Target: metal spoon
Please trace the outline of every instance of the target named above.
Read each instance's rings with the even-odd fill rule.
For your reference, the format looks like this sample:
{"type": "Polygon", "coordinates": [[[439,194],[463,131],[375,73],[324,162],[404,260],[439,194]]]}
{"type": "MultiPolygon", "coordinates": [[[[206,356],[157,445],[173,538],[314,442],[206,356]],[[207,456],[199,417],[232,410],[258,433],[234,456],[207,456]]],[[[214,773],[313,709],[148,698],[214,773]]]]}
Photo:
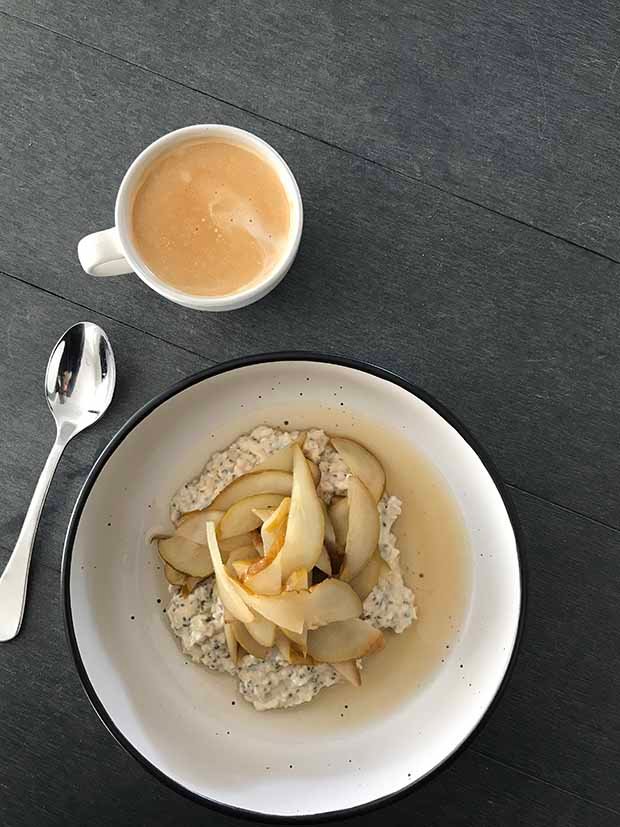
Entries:
{"type": "Polygon", "coordinates": [[[56,439],[36,486],[16,544],[0,580],[0,642],[11,640],[19,633],[24,612],[28,574],[32,550],[40,516],[47,492],[58,462],[66,445],[77,434],[94,423],[104,414],[112,399],[116,378],[116,367],[111,345],[104,331],[96,324],[85,322],[75,325],[65,332],[52,351],[47,367],[45,385],[46,399],[57,426],[56,439]]]}

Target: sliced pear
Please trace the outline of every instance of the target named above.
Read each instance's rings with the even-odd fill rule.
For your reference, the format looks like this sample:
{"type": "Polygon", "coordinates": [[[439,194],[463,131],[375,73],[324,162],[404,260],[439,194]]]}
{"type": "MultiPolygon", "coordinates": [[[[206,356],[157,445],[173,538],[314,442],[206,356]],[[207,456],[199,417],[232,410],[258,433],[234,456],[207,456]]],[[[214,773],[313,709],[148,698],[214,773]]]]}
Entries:
{"type": "Polygon", "coordinates": [[[327,549],[332,569],[332,577],[338,577],[343,565],[344,559],[344,553],[334,548],[327,549]]]}
{"type": "Polygon", "coordinates": [[[272,622],[280,628],[299,633],[303,632],[304,626],[306,592],[283,592],[277,595],[261,595],[255,594],[241,584],[231,580],[238,595],[246,604],[249,608],[272,622]]]}
{"type": "MultiPolygon", "coordinates": [[[[358,596],[347,583],[331,578],[324,581],[310,588],[308,592],[291,592],[282,594],[301,595],[306,595],[304,603],[304,618],[305,626],[309,629],[315,629],[331,623],[359,617],[362,610],[362,605],[358,596]]],[[[303,631],[297,628],[292,631],[303,631]]]]}
{"type": "Polygon", "coordinates": [[[251,531],[250,533],[238,535],[236,536],[224,539],[219,539],[219,545],[223,558],[227,560],[226,555],[239,548],[248,547],[253,547],[253,537],[251,531]]]}
{"type": "Polygon", "coordinates": [[[204,578],[200,577],[192,577],[178,571],[167,563],[164,563],[164,574],[168,582],[173,585],[180,587],[183,596],[187,597],[204,578]]]}
{"type": "Polygon", "coordinates": [[[316,568],[320,569],[322,572],[328,576],[332,576],[332,567],[330,557],[327,550],[324,546],[322,552],[316,563],[316,568]]]}
{"type": "Polygon", "coordinates": [[[252,542],[253,546],[259,555],[260,556],[264,556],[264,548],[262,539],[260,531],[256,530],[251,532],[252,542]]]}
{"type": "Polygon", "coordinates": [[[276,535],[270,545],[267,553],[252,564],[240,579],[243,581],[244,586],[256,594],[269,595],[275,595],[280,593],[282,589],[282,560],[281,551],[286,533],[286,522],[281,522],[276,535]]]}
{"type": "Polygon", "coordinates": [[[282,550],[282,575],[285,580],[295,569],[304,568],[310,571],[316,563],[322,552],[324,535],[324,514],[307,464],[299,446],[295,445],[293,450],[294,468],[290,510],[288,519],[285,544],[282,550]]]}
{"type": "Polygon", "coordinates": [[[332,437],[331,443],[347,465],[352,475],[360,479],[370,492],[377,504],[384,494],[386,478],[384,470],[375,456],[359,443],[349,439],[340,437],[332,437]]]}
{"type": "Polygon", "coordinates": [[[335,532],[327,506],[323,500],[321,500],[321,504],[324,515],[325,524],[324,525],[324,543],[327,547],[336,545],[337,544],[335,532]]]}
{"type": "Polygon", "coordinates": [[[201,545],[178,535],[158,541],[158,551],[163,560],[179,572],[193,576],[203,578],[211,575],[214,571],[209,550],[206,545],[201,545]]]}
{"type": "Polygon", "coordinates": [[[350,477],[348,483],[349,518],[344,563],[339,575],[342,580],[350,582],[365,566],[377,547],[379,539],[380,525],[380,518],[375,501],[364,484],[357,477],[350,477]]]}
{"type": "Polygon", "coordinates": [[[258,595],[279,595],[282,589],[282,578],[281,555],[277,555],[270,563],[269,565],[257,571],[252,572],[253,566],[248,569],[242,578],[243,585],[258,595]]]}
{"type": "Polygon", "coordinates": [[[283,658],[292,664],[301,665],[313,665],[314,661],[305,654],[299,651],[291,640],[283,633],[279,631],[276,633],[275,644],[283,658]]]}
{"type": "Polygon", "coordinates": [[[215,523],[207,522],[207,536],[208,548],[210,552],[219,595],[225,608],[238,620],[244,623],[249,623],[254,620],[254,616],[236,589],[236,583],[227,572],[223,562],[217,540],[215,523]]]}
{"type": "MultiPolygon", "coordinates": [[[[307,590],[309,586],[309,573],[304,569],[298,569],[288,577],[285,588],[288,591],[294,591],[307,590]]],[[[305,656],[307,653],[307,629],[304,629],[301,633],[297,633],[283,630],[285,635],[294,643],[301,653],[305,656]]]]}
{"type": "Polygon", "coordinates": [[[251,473],[257,473],[269,470],[276,470],[292,472],[293,464],[293,448],[296,443],[302,447],[306,437],[305,432],[301,432],[297,439],[289,445],[278,450],[264,459],[253,469],[251,473]]]}
{"type": "Polygon", "coordinates": [[[255,562],[259,557],[259,555],[255,548],[251,546],[246,546],[235,549],[229,553],[226,563],[226,569],[229,575],[237,577],[234,566],[235,562],[243,560],[251,560],[251,562],[255,562]]]}
{"type": "Polygon", "coordinates": [[[377,583],[382,575],[388,572],[389,568],[381,556],[378,550],[375,551],[365,566],[350,582],[351,586],[363,602],[370,593],[377,583]]]}
{"type": "Polygon", "coordinates": [[[224,632],[229,654],[235,666],[238,664],[239,657],[238,644],[233,628],[232,623],[225,623],[224,628],[224,632]]]}
{"type": "Polygon", "coordinates": [[[181,587],[181,592],[185,598],[186,597],[189,596],[199,583],[203,582],[204,578],[200,577],[196,577],[186,576],[185,581],[181,587]]]}
{"type": "Polygon", "coordinates": [[[168,563],[164,561],[164,575],[166,579],[171,585],[178,586],[182,586],[186,579],[186,575],[183,573],[177,570],[168,563]]]}
{"type": "Polygon", "coordinates": [[[254,637],[250,635],[245,625],[238,621],[232,622],[232,629],[235,637],[239,645],[248,653],[259,659],[264,659],[267,653],[268,649],[257,642],[254,637]]]}
{"type": "Polygon", "coordinates": [[[328,554],[327,549],[323,545],[323,550],[320,557],[316,562],[316,567],[329,577],[333,576],[332,575],[332,564],[328,554]]]}
{"type": "Polygon", "coordinates": [[[357,687],[361,687],[361,672],[355,660],[339,662],[331,664],[336,671],[348,682],[357,687]]]}
{"type": "Polygon", "coordinates": [[[332,504],[329,509],[329,516],[335,533],[336,545],[339,551],[343,551],[345,547],[348,530],[349,512],[349,505],[348,498],[344,497],[333,498],[332,504]]]}
{"type": "Polygon", "coordinates": [[[245,624],[250,635],[260,644],[268,648],[273,646],[277,629],[274,623],[256,614],[255,619],[252,623],[245,624]]]}
{"type": "Polygon", "coordinates": [[[223,511],[211,509],[205,509],[186,513],[182,516],[177,527],[176,534],[202,545],[206,545],[206,532],[205,527],[207,521],[211,521],[218,525],[224,515],[223,511]]]}
{"type": "Polygon", "coordinates": [[[301,633],[295,633],[281,628],[280,632],[288,638],[303,655],[307,655],[307,630],[305,630],[301,633]]]}
{"type": "Polygon", "coordinates": [[[273,513],[273,509],[269,508],[256,508],[258,509],[253,509],[255,514],[260,520],[261,524],[265,522],[273,513]]]}
{"type": "Polygon", "coordinates": [[[244,475],[238,478],[229,485],[215,498],[210,507],[214,509],[227,511],[236,503],[243,499],[261,494],[280,494],[284,496],[290,496],[293,483],[292,473],[274,470],[244,475]]]}
{"type": "Polygon", "coordinates": [[[265,556],[269,555],[276,539],[279,538],[282,543],[285,531],[291,504],[291,498],[285,497],[278,506],[263,523],[261,529],[261,535],[265,556]]]}
{"type": "Polygon", "coordinates": [[[297,569],[288,576],[285,586],[285,591],[298,591],[307,590],[309,585],[308,573],[306,569],[297,569]]]}
{"type": "Polygon", "coordinates": [[[308,652],[315,661],[335,664],[368,656],[384,648],[384,635],[362,619],[350,619],[332,623],[314,631],[309,632],[308,639],[308,652]]]}
{"type": "Polygon", "coordinates": [[[305,460],[311,473],[315,487],[319,484],[321,477],[321,473],[319,467],[315,463],[308,459],[305,460]]]}
{"type": "Polygon", "coordinates": [[[362,607],[361,601],[347,583],[334,579],[328,579],[306,591],[290,591],[275,595],[261,595],[253,593],[243,585],[230,578],[228,582],[248,607],[274,623],[282,629],[300,634],[304,632],[304,628],[313,629],[338,621],[359,617],[362,607]]]}
{"type": "Polygon", "coordinates": [[[276,509],[282,501],[282,495],[269,493],[250,496],[239,500],[228,509],[217,526],[219,538],[225,539],[251,532],[260,527],[261,521],[254,509],[276,509]]]}
{"type": "MultiPolygon", "coordinates": [[[[255,561],[255,559],[242,558],[236,559],[232,562],[231,566],[238,580],[242,580],[250,567],[255,561]]],[[[228,572],[230,573],[230,568],[227,568],[228,572]]]]}

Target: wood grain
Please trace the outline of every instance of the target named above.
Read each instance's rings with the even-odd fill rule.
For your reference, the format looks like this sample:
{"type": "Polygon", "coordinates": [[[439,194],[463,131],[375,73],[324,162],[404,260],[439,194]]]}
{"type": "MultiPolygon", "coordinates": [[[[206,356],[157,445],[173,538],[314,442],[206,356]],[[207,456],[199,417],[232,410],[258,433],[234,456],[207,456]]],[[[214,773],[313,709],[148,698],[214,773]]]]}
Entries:
{"type": "Polygon", "coordinates": [[[519,492],[513,492],[525,535],[529,599],[522,650],[507,693],[477,741],[477,747],[531,773],[594,800],[605,802],[620,812],[620,794],[616,769],[620,764],[620,654],[617,617],[620,575],[620,532],[609,529],[519,492]]]}
{"type": "Polygon", "coordinates": [[[214,360],[279,348],[307,348],[364,358],[400,372],[424,386],[453,408],[484,442],[510,483],[620,527],[620,506],[615,483],[620,473],[620,419],[620,353],[617,348],[618,310],[618,265],[467,203],[264,121],[62,38],[5,17],[0,19],[3,85],[11,90],[0,129],[8,160],[0,206],[0,269],[214,360]],[[300,256],[282,286],[258,305],[230,314],[200,314],[166,303],[135,278],[89,280],[80,270],[74,248],[80,235],[111,223],[115,190],[127,163],[144,145],[167,130],[190,122],[229,121],[256,131],[282,151],[299,178],[307,213],[300,256]]]}
{"type": "MultiPolygon", "coordinates": [[[[529,617],[521,656],[505,697],[474,745],[477,750],[589,799],[615,808],[620,814],[620,799],[615,769],[620,763],[620,655],[615,637],[620,563],[617,553],[620,533],[515,490],[516,503],[526,534],[530,592],[529,617]]],[[[0,487],[3,521],[1,565],[16,536],[24,507],[51,440],[51,424],[46,411],[37,370],[41,373],[48,351],[62,329],[80,318],[83,311],[36,288],[7,279],[0,281],[0,311],[13,321],[10,354],[29,352],[29,364],[20,376],[16,361],[7,365],[15,378],[11,387],[6,370],[0,374],[0,385],[11,390],[11,396],[1,395],[0,413],[5,423],[0,454],[0,479],[12,481],[0,487]]],[[[132,410],[169,382],[198,368],[200,359],[107,319],[91,316],[105,325],[119,356],[120,388],[108,416],[70,446],[51,488],[35,549],[36,561],[58,569],[63,537],[71,508],[80,485],[99,450],[132,410]]],[[[36,631],[26,632],[12,645],[19,654],[12,668],[51,669],[59,655],[39,636],[49,597],[38,598],[33,589],[27,610],[36,631]],[[35,664],[28,646],[37,646],[43,662],[35,664]]],[[[12,703],[21,700],[16,674],[2,683],[12,703]]],[[[466,663],[457,678],[475,684],[476,676],[468,673],[466,663]]],[[[66,703],[57,709],[60,719],[67,709],[66,703]]],[[[60,617],[54,620],[60,637],[60,617]]],[[[89,747],[96,755],[94,741],[89,747]]]]}
{"type": "Polygon", "coordinates": [[[41,381],[48,352],[66,326],[89,317],[109,332],[118,358],[119,385],[114,404],[102,422],[71,443],[52,483],[35,548],[30,596],[22,636],[2,647],[0,661],[0,825],[83,825],[239,823],[205,810],[160,786],[120,749],[98,721],[82,691],[64,640],[58,586],[61,545],[74,498],[97,453],[133,410],[177,379],[216,360],[272,349],[311,348],[364,358],[400,372],[434,393],[464,419],[493,455],[513,489],[527,539],[530,601],[522,652],[503,700],[470,748],[444,773],[404,801],[358,821],[410,824],[413,817],[431,825],[611,825],[620,822],[620,654],[616,635],[620,572],[619,436],[618,264],[620,245],[618,121],[620,14],[612,3],[458,0],[303,2],[113,3],[108,0],[0,0],[0,9],[30,19],[35,25],[0,14],[0,146],[0,310],[5,338],[0,367],[0,569],[13,545],[29,497],[54,435],[41,381]],[[82,234],[111,224],[115,190],[129,162],[145,144],[169,130],[192,122],[233,122],[273,142],[290,163],[303,191],[306,223],[300,254],[286,282],[261,304],[232,314],[197,314],[164,302],[132,277],[95,281],[81,273],[74,248],[82,234]]]}
{"type": "MultiPolygon", "coordinates": [[[[158,783],[117,745],[98,719],[82,691],[65,643],[61,618],[57,572],[35,560],[32,575],[31,602],[21,637],[3,647],[0,663],[0,713],[3,723],[3,748],[0,752],[0,818],[4,827],[35,825],[42,827],[71,824],[113,825],[119,827],[142,825],[230,825],[246,823],[213,813],[179,796],[158,783]]],[[[503,765],[470,749],[442,774],[403,801],[351,823],[411,825],[412,815],[429,825],[471,825],[526,824],[538,827],[605,827],[617,824],[618,812],[588,802],[503,765]]]]}
{"type": "Polygon", "coordinates": [[[341,0],[335,5],[313,0],[197,4],[187,0],[175,3],[174,19],[163,25],[168,4],[160,2],[124,4],[122,14],[113,0],[2,0],[0,7],[50,27],[286,125],[315,136],[617,259],[620,255],[620,198],[616,184],[620,174],[618,128],[620,20],[617,4],[604,0],[540,3],[535,0],[422,0],[412,4],[391,0],[341,0]]]}
{"type": "Polygon", "coordinates": [[[57,471],[47,499],[35,547],[34,554],[47,564],[59,566],[64,532],[79,489],[95,459],[112,436],[136,409],[174,382],[208,364],[206,360],[165,344],[150,336],[90,312],[86,314],[82,308],[5,277],[0,277],[0,316],[5,322],[4,352],[0,367],[0,422],[0,480],[4,481],[0,486],[0,547],[13,548],[35,484],[54,439],[54,424],[44,398],[44,377],[47,360],[53,346],[65,329],[86,318],[102,325],[110,337],[117,361],[118,381],[112,406],[100,422],[77,437],[68,445],[57,471]]]}

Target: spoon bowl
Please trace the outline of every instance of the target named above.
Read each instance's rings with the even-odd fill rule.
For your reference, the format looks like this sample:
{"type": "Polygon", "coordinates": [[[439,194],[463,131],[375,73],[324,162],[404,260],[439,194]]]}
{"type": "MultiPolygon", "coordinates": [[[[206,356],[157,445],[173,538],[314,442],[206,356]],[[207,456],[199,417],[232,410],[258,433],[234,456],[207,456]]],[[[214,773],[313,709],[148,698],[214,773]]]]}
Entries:
{"type": "Polygon", "coordinates": [[[75,325],[66,331],[53,350],[48,363],[45,385],[47,403],[60,431],[72,429],[73,436],[96,422],[108,408],[113,396],[116,379],[116,370],[112,349],[106,334],[98,325],[86,322],[75,325]]]}
{"type": "Polygon", "coordinates": [[[56,439],[37,484],[16,544],[0,580],[0,643],[10,640],[18,634],[23,618],[30,560],[42,507],[55,469],[65,447],[75,435],[96,422],[106,411],[113,397],[116,379],[116,368],[112,349],[106,334],[97,324],[82,322],[68,329],[54,347],[47,365],[45,384],[46,400],[57,426],[56,439]]]}

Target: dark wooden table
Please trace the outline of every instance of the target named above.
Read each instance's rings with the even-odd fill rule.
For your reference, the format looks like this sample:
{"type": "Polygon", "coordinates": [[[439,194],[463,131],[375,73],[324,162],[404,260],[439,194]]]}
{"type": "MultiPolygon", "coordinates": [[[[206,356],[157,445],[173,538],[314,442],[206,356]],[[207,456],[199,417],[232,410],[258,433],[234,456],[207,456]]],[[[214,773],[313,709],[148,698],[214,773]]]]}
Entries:
{"type": "Polygon", "coordinates": [[[479,736],[451,767],[407,799],[360,820],[373,824],[478,825],[617,825],[620,821],[620,450],[620,265],[620,6],[611,0],[425,0],[229,2],[74,0],[0,0],[0,304],[5,334],[0,369],[0,564],[7,558],[54,433],[41,390],[49,350],[66,327],[82,318],[97,321],[109,332],[118,358],[119,382],[115,403],[103,421],[71,444],[52,484],[36,543],[26,618],[20,638],[0,648],[0,825],[176,825],[232,823],[162,787],[127,756],[100,724],[82,691],[66,645],[59,599],[60,550],[71,507],[92,461],[118,427],[136,408],[181,376],[225,358],[281,348],[319,349],[369,359],[413,379],[449,405],[490,450],[513,494],[528,542],[530,600],[523,647],[507,693],[479,736]],[[111,225],[115,192],[125,168],[142,147],[170,129],[197,122],[224,122],[250,129],[272,143],[290,163],[302,190],[307,218],[299,257],[284,284],[257,306],[223,315],[200,314],[167,303],[133,277],[95,280],[82,273],[75,254],[80,235],[111,225]]]}

